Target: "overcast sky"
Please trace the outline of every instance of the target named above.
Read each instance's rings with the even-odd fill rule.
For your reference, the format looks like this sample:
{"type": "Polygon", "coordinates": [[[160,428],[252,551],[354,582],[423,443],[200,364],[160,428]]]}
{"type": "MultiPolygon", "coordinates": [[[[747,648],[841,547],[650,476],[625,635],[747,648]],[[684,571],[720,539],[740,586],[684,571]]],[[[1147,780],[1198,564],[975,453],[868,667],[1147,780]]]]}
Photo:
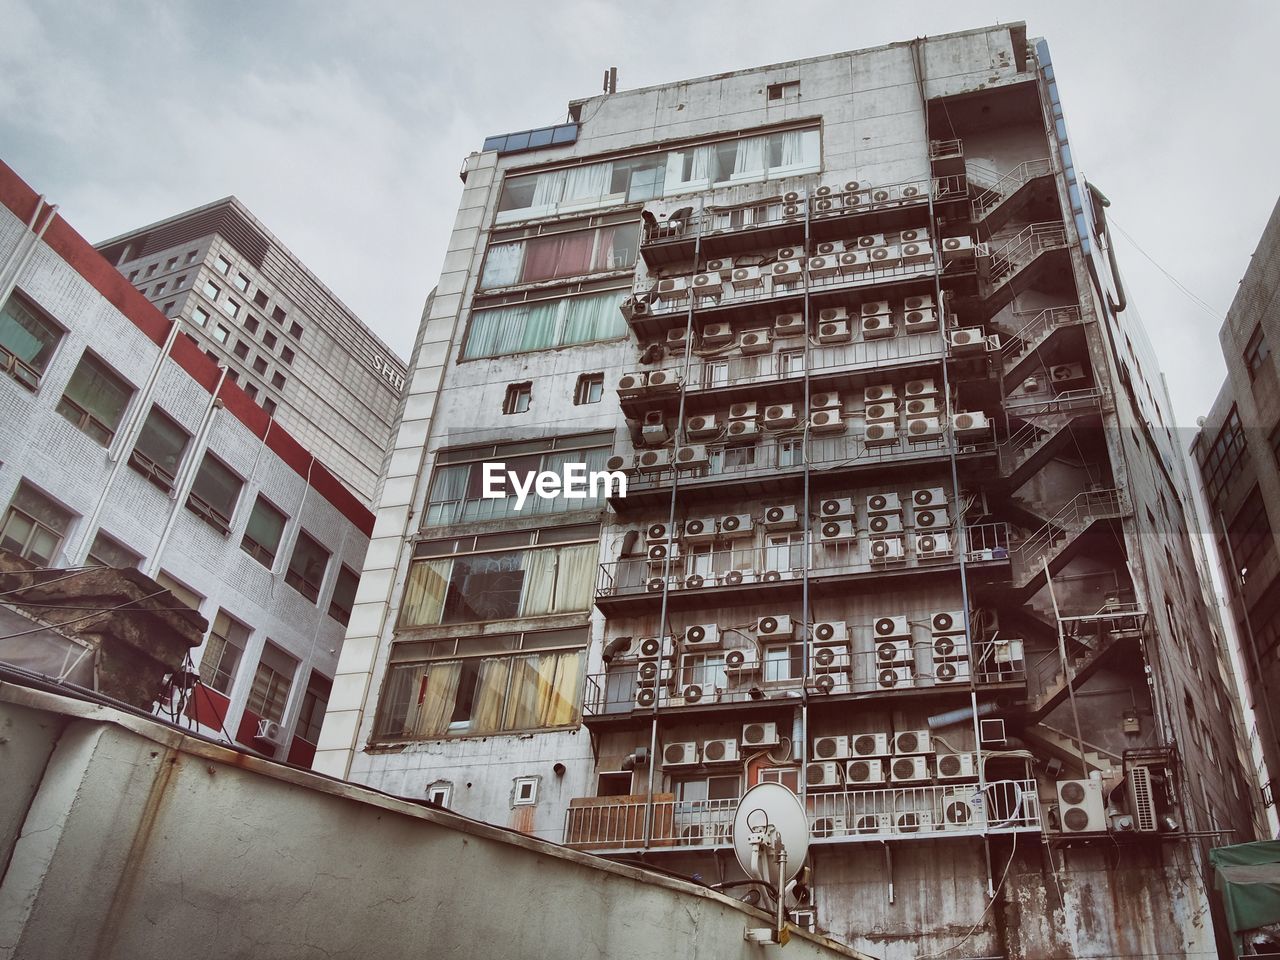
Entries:
{"type": "Polygon", "coordinates": [[[292,0],[205,3],[0,0],[0,154],[93,242],[234,193],[403,357],[408,354],[424,298],[438,275],[461,187],[457,171],[484,136],[560,122],[570,99],[596,94],[605,67],[616,66],[624,89],[1021,19],[1050,42],[1078,166],[1113,202],[1109,214],[1161,266],[1212,307],[1213,315],[1190,300],[1122,237],[1117,244],[1131,291],[1157,347],[1183,426],[1207,411],[1224,373],[1216,332],[1280,189],[1277,107],[1280,2],[903,2],[595,2],[564,0],[513,3],[323,2],[292,0]]]}

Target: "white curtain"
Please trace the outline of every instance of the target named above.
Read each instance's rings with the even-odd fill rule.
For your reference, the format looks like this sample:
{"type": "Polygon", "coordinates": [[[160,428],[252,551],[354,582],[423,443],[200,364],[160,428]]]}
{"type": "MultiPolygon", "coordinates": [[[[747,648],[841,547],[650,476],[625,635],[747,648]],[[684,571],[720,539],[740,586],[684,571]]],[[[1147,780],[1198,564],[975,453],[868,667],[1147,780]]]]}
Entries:
{"type": "Polygon", "coordinates": [[[561,613],[590,609],[593,597],[596,575],[597,545],[593,543],[561,548],[557,553],[559,568],[557,572],[555,592],[552,612],[561,613]]]}
{"type": "Polygon", "coordinates": [[[468,359],[497,356],[520,351],[532,308],[524,305],[519,305],[473,312],[463,356],[468,359]]]}
{"type": "Polygon", "coordinates": [[[526,552],[523,558],[523,567],[525,575],[519,613],[523,616],[534,616],[543,615],[553,612],[557,561],[557,549],[534,549],[526,552]]]}
{"type": "Polygon", "coordinates": [[[739,140],[736,145],[733,175],[738,178],[754,174],[763,174],[766,168],[766,137],[750,137],[739,140]]]}
{"type": "Polygon", "coordinates": [[[567,171],[559,170],[543,173],[538,175],[533,195],[531,206],[535,208],[551,206],[560,202],[564,187],[567,171]]]}
{"type": "Polygon", "coordinates": [[[579,167],[568,170],[565,183],[564,202],[591,200],[601,197],[607,192],[612,176],[612,163],[606,162],[579,167]]]}
{"type": "Polygon", "coordinates": [[[438,467],[434,473],[424,525],[451,523],[459,519],[462,503],[465,497],[471,468],[470,464],[438,467]]]}
{"type": "Polygon", "coordinates": [[[461,663],[457,661],[430,664],[424,671],[423,679],[419,681],[419,691],[406,717],[403,733],[416,738],[438,737],[446,732],[455,706],[461,673],[461,663]]]}
{"type": "Polygon", "coordinates": [[[802,139],[804,135],[804,131],[791,131],[780,133],[781,142],[780,164],[785,167],[795,166],[804,163],[804,152],[802,139]]]}
{"type": "Polygon", "coordinates": [[[708,145],[694,148],[692,159],[692,166],[689,180],[694,181],[700,181],[709,178],[714,154],[714,146],[708,145]]]}
{"type": "Polygon", "coordinates": [[[481,285],[486,288],[491,287],[511,285],[519,282],[525,244],[521,241],[512,243],[500,244],[489,247],[481,285]]]}

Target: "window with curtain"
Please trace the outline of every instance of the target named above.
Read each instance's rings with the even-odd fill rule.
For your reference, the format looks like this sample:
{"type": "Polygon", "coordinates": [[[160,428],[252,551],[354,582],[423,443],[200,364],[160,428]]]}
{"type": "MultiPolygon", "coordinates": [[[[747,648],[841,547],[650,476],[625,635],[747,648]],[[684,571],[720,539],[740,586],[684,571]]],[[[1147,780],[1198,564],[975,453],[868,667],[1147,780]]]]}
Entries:
{"type": "Polygon", "coordinates": [[[86,351],[74,372],[56,409],[62,415],[103,446],[110,444],[134,389],[101,360],[86,351]]]}
{"type": "MultiPolygon", "coordinates": [[[[584,649],[522,650],[495,655],[465,656],[465,646],[461,656],[434,661],[397,663],[395,651],[379,703],[374,736],[380,740],[433,739],[461,736],[482,736],[570,726],[578,724],[585,657],[584,649]]],[[[526,642],[536,642],[536,635],[525,634],[526,642]]]]}
{"type": "Polygon", "coordinates": [[[265,645],[261,659],[256,669],[252,687],[246,705],[246,710],[263,719],[279,722],[283,718],[298,661],[280,648],[268,641],[265,645]]]}
{"type": "Polygon", "coordinates": [[[0,308],[0,367],[24,385],[33,390],[38,388],[40,379],[62,335],[59,328],[14,293],[0,308]]]}
{"type": "Polygon", "coordinates": [[[201,682],[208,687],[228,696],[249,637],[249,629],[232,618],[224,610],[219,610],[206,642],[201,658],[199,674],[201,682]]]}
{"type": "Polygon", "coordinates": [[[634,264],[638,246],[639,222],[633,222],[547,235],[529,239],[493,244],[488,249],[481,286],[487,288],[590,275],[594,273],[631,268],[634,264]]]}
{"type": "Polygon", "coordinates": [[[130,465],[166,492],[172,489],[179,464],[190,438],[186,431],[156,406],[152,406],[129,459],[130,465]]]}
{"type": "Polygon", "coordinates": [[[318,598],[319,592],[328,564],[330,553],[313,538],[301,530],[298,535],[285,577],[287,583],[314,603],[318,598]]]}
{"type": "Polygon", "coordinates": [[[618,308],[627,291],[609,291],[603,293],[478,310],[473,313],[463,351],[463,359],[475,359],[515,354],[622,337],[626,332],[625,322],[618,308]]]}

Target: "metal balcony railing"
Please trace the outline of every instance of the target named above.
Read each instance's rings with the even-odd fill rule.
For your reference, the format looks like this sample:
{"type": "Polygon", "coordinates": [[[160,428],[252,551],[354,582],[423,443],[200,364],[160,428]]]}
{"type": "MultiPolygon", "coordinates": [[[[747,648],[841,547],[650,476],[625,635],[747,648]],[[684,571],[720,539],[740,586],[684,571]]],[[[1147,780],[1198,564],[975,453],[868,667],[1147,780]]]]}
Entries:
{"type": "Polygon", "coordinates": [[[1074,390],[1064,391],[1042,398],[1033,397],[1012,399],[1006,402],[1005,409],[1008,415],[1023,418],[1041,417],[1101,409],[1102,393],[1097,387],[1085,387],[1074,390]]]}
{"type": "Polygon", "coordinates": [[[1065,226],[1060,222],[1046,222],[1029,225],[1003,246],[991,254],[988,278],[993,289],[1004,284],[1024,266],[1044,251],[1065,247],[1067,242],[1065,226]]]}
{"type": "Polygon", "coordinates": [[[939,160],[963,156],[963,142],[959,139],[941,139],[939,140],[931,140],[929,146],[929,160],[939,160]]]}
{"type": "Polygon", "coordinates": [[[693,650],[659,668],[655,686],[641,687],[641,662],[631,658],[615,661],[607,671],[588,675],[585,686],[584,717],[613,717],[652,710],[653,701],[637,699],[641,690],[651,691],[660,710],[675,710],[707,704],[723,705],[800,697],[801,688],[807,688],[811,700],[828,696],[881,694],[893,691],[968,686],[971,680],[980,684],[1025,683],[1026,675],[1020,647],[1007,641],[976,641],[971,648],[961,640],[942,647],[935,645],[932,637],[881,651],[867,630],[856,631],[851,644],[863,649],[832,655],[821,653],[822,644],[815,645],[809,654],[810,672],[806,680],[801,671],[803,640],[771,644],[764,657],[744,636],[732,635],[736,648],[693,650]],[[726,666],[726,654],[737,648],[746,658],[741,667],[726,666]]]}
{"type": "Polygon", "coordinates": [[[975,221],[981,220],[1020,187],[1035,178],[1052,173],[1052,161],[1047,158],[1024,162],[1001,176],[974,197],[972,204],[972,214],[975,221]]]}
{"type": "Polygon", "coordinates": [[[1123,508],[1118,489],[1110,489],[1084,491],[1069,501],[1042,526],[1019,544],[1013,554],[1013,560],[1022,576],[1033,576],[1035,572],[1058,545],[1071,540],[1096,519],[1119,516],[1123,508]]]}
{"type": "MultiPolygon", "coordinates": [[[[981,785],[971,780],[951,783],[899,784],[875,789],[810,791],[806,804],[812,842],[850,842],[1031,831],[1041,830],[1040,808],[1035,780],[1000,780],[981,785]]],[[[690,800],[656,799],[648,806],[641,795],[611,802],[569,807],[565,815],[564,844],[598,852],[637,850],[644,846],[644,825],[649,806],[652,812],[650,846],[665,849],[727,847],[731,841],[731,827],[739,800],[690,800]]]]}

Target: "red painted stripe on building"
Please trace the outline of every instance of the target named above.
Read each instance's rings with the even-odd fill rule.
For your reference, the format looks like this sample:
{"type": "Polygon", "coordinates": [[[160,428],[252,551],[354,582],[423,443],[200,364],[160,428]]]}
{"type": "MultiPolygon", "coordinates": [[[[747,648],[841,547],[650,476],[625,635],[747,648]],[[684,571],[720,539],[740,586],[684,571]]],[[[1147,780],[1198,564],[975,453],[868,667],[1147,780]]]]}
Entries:
{"type": "MultiPolygon", "coordinates": [[[[44,234],[43,241],[152,341],[162,347],[173,323],[60,216],[56,216],[44,234]]],[[[339,481],[278,424],[236,384],[226,380],[219,393],[228,411],[259,437],[267,437],[267,445],[361,531],[371,536],[374,515],[339,481]]],[[[218,366],[187,338],[176,337],[169,357],[206,390],[212,393],[220,377],[218,366]]],[[[40,197],[9,165],[0,160],[0,202],[25,223],[30,221],[40,197]]]]}

